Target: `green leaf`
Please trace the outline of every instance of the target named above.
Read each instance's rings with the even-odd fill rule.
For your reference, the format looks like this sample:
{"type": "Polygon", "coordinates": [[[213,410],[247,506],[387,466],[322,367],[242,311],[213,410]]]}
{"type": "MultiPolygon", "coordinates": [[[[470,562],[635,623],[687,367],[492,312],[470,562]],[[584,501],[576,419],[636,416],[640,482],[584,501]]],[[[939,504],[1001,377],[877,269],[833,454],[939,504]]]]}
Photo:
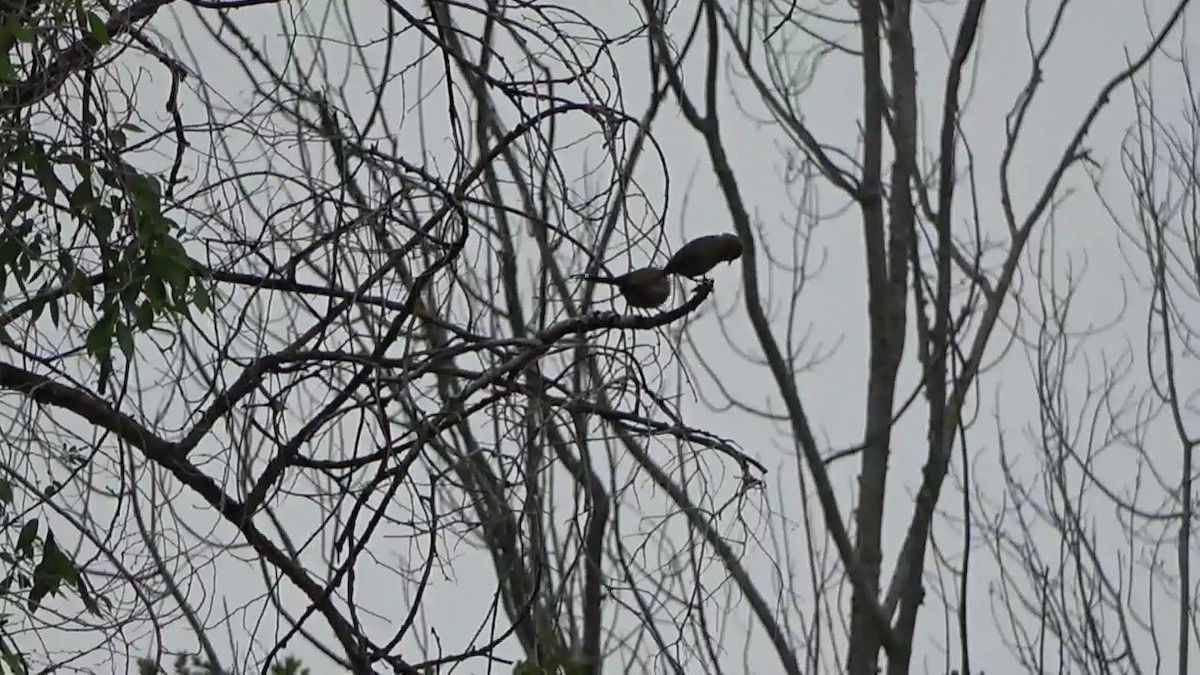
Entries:
{"type": "MultiPolygon", "coordinates": [[[[28,279],[31,270],[32,262],[30,252],[23,247],[20,251],[12,270],[16,273],[17,280],[24,287],[24,282],[28,279]]],[[[23,292],[26,289],[22,288],[23,292]]]]}
{"type": "Polygon", "coordinates": [[[69,279],[76,274],[78,268],[74,260],[69,253],[64,249],[60,249],[57,253],[57,260],[64,276],[69,279]]]}
{"type": "Polygon", "coordinates": [[[139,295],[144,292],[146,280],[139,276],[132,279],[121,279],[120,274],[114,282],[121,283],[121,306],[124,306],[126,311],[132,310],[134,306],[137,306],[139,295]]]}
{"type": "Polygon", "coordinates": [[[31,209],[35,205],[36,201],[34,197],[30,194],[26,194],[19,199],[18,199],[14,206],[15,215],[17,213],[23,213],[31,209]]]}
{"type": "Polygon", "coordinates": [[[20,42],[29,43],[34,43],[36,40],[36,33],[29,27],[25,25],[14,25],[10,27],[12,35],[20,42]]]}
{"type": "Polygon", "coordinates": [[[95,12],[88,12],[87,17],[89,28],[92,34],[96,38],[100,45],[107,45],[111,40],[109,32],[104,20],[99,17],[95,12]]]}
{"type": "Polygon", "coordinates": [[[161,190],[159,183],[154,177],[141,174],[134,173],[127,176],[125,180],[128,196],[135,206],[146,215],[156,217],[160,214],[161,190]]]}
{"type": "Polygon", "coordinates": [[[147,299],[151,304],[152,309],[161,310],[165,308],[167,300],[166,290],[162,278],[156,275],[152,275],[146,279],[143,290],[147,299]]]}
{"type": "Polygon", "coordinates": [[[14,82],[18,80],[17,72],[9,60],[7,53],[0,53],[0,82],[14,82]]]}
{"type": "Polygon", "coordinates": [[[165,675],[165,671],[156,663],[152,659],[146,658],[139,658],[137,661],[137,675],[165,675]]]}
{"type": "Polygon", "coordinates": [[[122,321],[117,323],[115,330],[116,338],[121,350],[128,360],[133,358],[135,345],[133,336],[127,323],[122,321]]]}
{"type": "MultiPolygon", "coordinates": [[[[96,169],[97,174],[105,186],[115,188],[121,187],[120,176],[116,171],[99,165],[96,169]]],[[[110,200],[115,198],[110,196],[110,200]]]]}
{"type": "Polygon", "coordinates": [[[168,252],[169,246],[164,246],[147,260],[147,272],[150,279],[160,279],[168,283],[170,287],[170,299],[155,297],[156,309],[170,308],[180,312],[185,305],[188,297],[187,292],[192,279],[191,271],[192,267],[190,259],[180,258],[168,252]]]}
{"type": "Polygon", "coordinates": [[[120,298],[121,304],[126,311],[131,311],[136,307],[139,296],[144,290],[145,279],[134,279],[126,282],[120,292],[120,298]]]}
{"type": "Polygon", "coordinates": [[[582,675],[588,671],[587,667],[584,664],[574,660],[569,660],[562,665],[563,675],[582,675]]]}
{"type": "Polygon", "coordinates": [[[149,299],[135,306],[131,312],[135,325],[139,331],[146,331],[153,327],[155,317],[155,313],[152,304],[149,299]]]}
{"type": "Polygon", "coordinates": [[[95,307],[95,287],[85,275],[78,273],[70,280],[70,289],[90,307],[95,307]]]}
{"type": "Polygon", "coordinates": [[[8,235],[0,239],[0,265],[5,266],[13,266],[22,252],[23,248],[20,240],[14,236],[8,235]]]}
{"type": "Polygon", "coordinates": [[[92,595],[90,590],[87,585],[86,581],[80,576],[74,584],[76,590],[89,613],[98,617],[102,615],[99,607],[92,595]]]}
{"type": "Polygon", "coordinates": [[[17,654],[7,654],[1,657],[9,672],[13,673],[15,675],[24,675],[28,672],[25,667],[21,655],[17,654]]]}
{"type": "Polygon", "coordinates": [[[105,355],[110,351],[113,338],[113,332],[114,328],[111,322],[106,317],[97,322],[88,333],[85,344],[88,353],[97,356],[105,355]]]}
{"type": "Polygon", "coordinates": [[[105,206],[100,206],[93,211],[91,220],[95,233],[103,239],[107,240],[113,231],[114,227],[114,219],[113,210],[105,206]]]}
{"type": "Polygon", "coordinates": [[[79,214],[85,214],[89,212],[97,201],[92,188],[91,180],[83,178],[69,196],[68,201],[72,209],[79,214]]]}
{"type": "MultiPolygon", "coordinates": [[[[172,236],[164,239],[161,244],[161,252],[190,275],[197,266],[187,253],[183,245],[175,238],[172,236]]],[[[175,221],[169,218],[162,219],[167,225],[169,230],[177,230],[181,229],[175,221]]]]}
{"type": "Polygon", "coordinates": [[[44,575],[44,570],[40,575],[41,565],[35,568],[34,581],[28,593],[26,605],[27,610],[31,613],[35,612],[40,608],[41,602],[52,589],[52,581],[44,575]]]}
{"type": "Polygon", "coordinates": [[[55,172],[52,164],[45,154],[43,147],[40,143],[33,143],[30,147],[32,151],[30,160],[31,168],[38,179],[47,201],[53,201],[59,191],[63,189],[62,185],[55,172]]]}
{"type": "Polygon", "coordinates": [[[212,307],[212,299],[207,287],[208,284],[202,281],[194,286],[193,295],[193,302],[197,308],[204,312],[208,312],[212,307]]]}
{"type": "Polygon", "coordinates": [[[33,545],[36,539],[39,523],[37,518],[33,518],[25,523],[21,530],[15,547],[17,552],[23,560],[33,557],[33,545]]]}
{"type": "MultiPolygon", "coordinates": [[[[93,163],[78,155],[70,154],[67,164],[74,167],[79,174],[82,180],[91,183],[95,171],[93,163]]],[[[95,115],[85,108],[84,121],[93,125],[96,121],[95,115]]]]}
{"type": "Polygon", "coordinates": [[[43,560],[46,564],[47,572],[57,581],[65,581],[74,585],[80,582],[81,578],[79,571],[73,560],[62,551],[55,539],[53,533],[48,533],[43,552],[43,560]]]}

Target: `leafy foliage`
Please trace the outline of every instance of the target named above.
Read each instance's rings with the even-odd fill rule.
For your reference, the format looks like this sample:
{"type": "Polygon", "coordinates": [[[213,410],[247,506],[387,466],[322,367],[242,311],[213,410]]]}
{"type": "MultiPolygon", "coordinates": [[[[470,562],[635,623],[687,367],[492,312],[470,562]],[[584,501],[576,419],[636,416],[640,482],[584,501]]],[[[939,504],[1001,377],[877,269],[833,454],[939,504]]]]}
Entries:
{"type": "MultiPolygon", "coordinates": [[[[127,360],[134,357],[138,335],[211,307],[209,285],[201,279],[181,240],[183,229],[170,215],[171,203],[162,179],[126,160],[131,136],[143,132],[135,123],[108,124],[87,94],[79,103],[86,127],[65,131],[74,138],[51,137],[32,122],[39,98],[23,106],[5,107],[0,125],[0,296],[7,300],[0,308],[0,343],[20,350],[26,331],[45,316],[56,329],[79,335],[83,348],[99,365],[101,394],[111,370],[114,346],[127,360]]],[[[40,612],[48,599],[72,591],[90,615],[101,616],[108,601],[94,594],[79,563],[63,548],[47,520],[25,516],[59,491],[62,484],[51,479],[42,490],[23,495],[15,481],[0,480],[4,527],[16,533],[10,548],[0,550],[0,597],[18,597],[24,612],[40,612]]],[[[106,20],[79,2],[0,2],[0,98],[29,86],[41,73],[34,65],[55,57],[53,37],[92,41],[101,47],[113,40],[106,20]]],[[[24,656],[4,638],[10,615],[0,620],[0,655],[11,670],[24,670],[24,656]]],[[[87,464],[86,455],[72,450],[57,458],[74,472],[87,464]]],[[[26,476],[26,484],[36,482],[37,476],[26,476]]]]}
{"type": "MultiPolygon", "coordinates": [[[[178,654],[172,664],[170,675],[227,675],[228,671],[223,671],[196,655],[178,654]]],[[[312,675],[311,670],[305,667],[300,659],[291,656],[287,656],[277,663],[272,665],[268,671],[269,675],[312,675]]],[[[144,657],[137,660],[138,675],[169,675],[167,671],[152,658],[144,657]]]]}

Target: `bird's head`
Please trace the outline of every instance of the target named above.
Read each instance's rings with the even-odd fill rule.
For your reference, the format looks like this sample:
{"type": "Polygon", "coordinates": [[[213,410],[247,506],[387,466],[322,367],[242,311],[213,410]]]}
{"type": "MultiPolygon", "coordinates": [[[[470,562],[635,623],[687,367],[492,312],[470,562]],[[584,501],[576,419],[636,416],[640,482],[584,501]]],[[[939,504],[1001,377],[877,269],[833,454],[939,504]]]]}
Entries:
{"type": "Polygon", "coordinates": [[[720,234],[721,252],[721,260],[725,261],[730,264],[741,256],[744,249],[744,245],[741,239],[737,235],[730,233],[720,234]]]}

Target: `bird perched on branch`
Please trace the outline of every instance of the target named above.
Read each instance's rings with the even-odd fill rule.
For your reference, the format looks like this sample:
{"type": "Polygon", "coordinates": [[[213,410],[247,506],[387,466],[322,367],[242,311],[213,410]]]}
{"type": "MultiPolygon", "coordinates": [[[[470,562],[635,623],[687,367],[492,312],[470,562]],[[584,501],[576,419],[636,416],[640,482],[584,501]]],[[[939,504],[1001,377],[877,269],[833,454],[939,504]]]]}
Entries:
{"type": "Polygon", "coordinates": [[[671,290],[669,281],[664,270],[654,267],[643,267],[615,277],[611,276],[579,274],[573,276],[587,281],[615,286],[630,306],[641,308],[655,308],[667,301],[671,290]]]}
{"type": "Polygon", "coordinates": [[[684,276],[694,279],[705,275],[721,262],[731,263],[742,255],[744,248],[743,241],[736,235],[729,232],[715,235],[707,235],[691,240],[674,253],[664,268],[664,273],[684,276]]]}

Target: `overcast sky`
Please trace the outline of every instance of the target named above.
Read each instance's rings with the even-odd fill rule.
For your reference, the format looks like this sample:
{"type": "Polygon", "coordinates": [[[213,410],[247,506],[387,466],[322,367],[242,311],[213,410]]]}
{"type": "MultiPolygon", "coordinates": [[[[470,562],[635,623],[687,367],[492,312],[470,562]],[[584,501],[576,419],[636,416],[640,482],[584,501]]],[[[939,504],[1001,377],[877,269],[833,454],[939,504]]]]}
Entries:
{"type": "MultiPolygon", "coordinates": [[[[1117,388],[1138,400],[1147,390],[1146,319],[1149,306],[1145,261],[1120,234],[1083,170],[1065,179],[1056,216],[1033,236],[1021,281],[1020,339],[1010,344],[1002,328],[993,339],[998,362],[980,378],[969,441],[980,519],[996,514],[1003,491],[999,439],[1035,493],[1038,458],[1028,435],[1038,421],[1031,369],[1031,342],[1038,334],[1039,284],[1032,274],[1040,256],[1050,276],[1080,284],[1067,322],[1073,331],[1103,330],[1076,343],[1065,367],[1066,391],[1086,391],[1122,362],[1130,369],[1117,388]]],[[[857,210],[842,210],[832,190],[819,190],[826,217],[812,232],[809,257],[816,271],[797,302],[796,330],[811,331],[809,354],[828,353],[822,364],[797,376],[802,397],[823,448],[835,450],[861,441],[865,403],[866,320],[862,233],[857,210]]],[[[1058,41],[1046,61],[1043,85],[1013,160],[1012,186],[1018,218],[1027,211],[1100,88],[1149,40],[1146,11],[1137,1],[1093,2],[1071,4],[1058,41]]],[[[1056,3],[995,1],[987,9],[965,99],[962,130],[975,157],[981,228],[1002,236],[997,169],[1005,141],[1005,118],[1029,75],[1025,21],[1042,37],[1056,3]]],[[[738,518],[721,519],[765,593],[774,599],[779,575],[808,576],[802,556],[781,570],[770,533],[792,538],[802,551],[795,450],[781,426],[735,410],[714,412],[685,390],[681,402],[686,422],[726,435],[771,469],[765,490],[747,499],[738,518]]],[[[701,144],[672,106],[655,123],[654,136],[666,159],[669,191],[655,162],[643,162],[638,179],[647,199],[630,201],[630,222],[646,227],[662,216],[668,245],[732,227],[701,144]]],[[[766,117],[750,91],[722,100],[723,131],[740,184],[762,231],[758,246],[787,257],[796,247],[794,205],[782,180],[781,134],[751,117],[766,117]]],[[[717,271],[714,304],[689,329],[717,377],[735,398],[780,411],[779,395],[767,371],[740,358],[719,327],[715,309],[726,310],[729,334],[756,353],[741,303],[737,268],[717,271]]],[[[300,70],[318,46],[329,73],[347,73],[345,81],[331,81],[367,111],[369,86],[341,46],[336,22],[319,38],[296,26],[293,13],[309,11],[318,25],[326,2],[293,3],[231,11],[236,23],[281,64],[292,49],[300,70]]],[[[425,619],[448,654],[474,641],[493,600],[493,571],[486,557],[465,544],[450,542],[451,570],[437,573],[425,600],[425,619]]],[[[1173,596],[1160,589],[1152,612],[1143,569],[1154,557],[1174,571],[1174,541],[1129,543],[1119,513],[1106,501],[1088,497],[1084,507],[1096,530],[1100,555],[1138,576],[1128,606],[1167,625],[1160,663],[1142,634],[1143,664],[1170,672],[1175,660],[1173,596]]],[[[226,611],[235,613],[212,637],[224,650],[231,639],[240,650],[272,643],[254,564],[219,560],[203,567],[188,592],[194,601],[209,606],[214,627],[226,611]]],[[[172,51],[192,67],[211,96],[234,110],[259,114],[247,77],[198,25],[195,12],[179,3],[178,24],[164,11],[151,23],[172,51]]],[[[444,93],[432,62],[422,80],[414,74],[390,84],[396,120],[424,105],[427,118],[402,125],[399,145],[408,159],[441,171],[449,169],[444,93]],[[422,132],[430,155],[419,161],[422,132]]],[[[843,57],[822,61],[802,102],[807,123],[824,141],[851,149],[858,134],[860,75],[854,61],[843,57]]],[[[883,569],[886,584],[908,519],[925,454],[923,401],[918,401],[894,438],[883,569]]],[[[940,98],[946,62],[943,40],[952,40],[960,3],[921,4],[914,14],[921,91],[922,141],[929,148],[940,123],[940,98]]],[[[1016,671],[1002,638],[1012,628],[990,602],[1000,573],[982,542],[976,542],[972,586],[973,660],[992,674],[1016,671]]],[[[1085,143],[1101,168],[1102,193],[1121,217],[1129,218],[1131,193],[1122,174],[1119,153],[1134,116],[1128,88],[1115,95],[1085,143]]],[[[406,610],[390,565],[424,551],[410,541],[380,537],[370,547],[377,563],[363,562],[357,584],[383,592],[361,599],[363,608],[388,616],[375,627],[394,626],[406,610]]],[[[595,76],[621,91],[626,111],[640,116],[650,88],[644,41],[614,47],[615,69],[602,63],[595,76]]],[[[761,633],[754,635],[744,664],[746,609],[736,597],[725,631],[726,673],[772,673],[779,669],[761,633]]],[[[932,574],[913,672],[940,672],[958,644],[946,631],[932,574]]],[[[1187,92],[1179,65],[1162,59],[1152,70],[1160,116],[1182,125],[1187,92]]],[[[1168,419],[1162,416],[1144,430],[1160,474],[1168,480],[1179,474],[1179,448],[1168,419]]],[[[1116,494],[1132,491],[1139,465],[1133,451],[1117,446],[1106,453],[1097,468],[1116,494]]],[[[613,34],[635,25],[638,14],[624,3],[566,2],[613,34]]],[[[353,2],[357,42],[382,41],[387,28],[383,3],[353,2]]],[[[670,506],[649,489],[627,506],[626,528],[645,532],[670,506]]],[[[598,137],[562,151],[559,161],[582,190],[584,168],[605,154],[598,137]]],[[[297,497],[280,508],[294,537],[316,529],[318,513],[297,497]]],[[[849,514],[858,463],[848,459],[833,465],[844,514],[849,514]]],[[[737,472],[726,466],[711,475],[712,504],[723,504],[737,486],[737,472]]],[[[138,84],[138,95],[157,111],[167,82],[160,72],[138,84]]],[[[655,556],[685,542],[677,523],[650,538],[655,556]]],[[[167,650],[194,650],[188,630],[179,622],[163,633],[167,650]]],[[[411,32],[395,46],[395,63],[409,63],[424,45],[411,32]]],[[[937,531],[944,554],[957,557],[963,548],[953,528],[942,524],[937,531]]],[[[911,340],[899,390],[905,395],[918,378],[911,340]]],[[[287,650],[311,660],[315,672],[324,672],[321,657],[295,639],[287,650]]],[[[780,273],[764,284],[781,304],[791,279],[780,273]]],[[[955,509],[962,499],[957,480],[949,480],[941,506],[955,509]]],[[[1160,508],[1166,490],[1156,484],[1141,495],[1147,508],[1160,508]]],[[[276,167],[300,153],[284,139],[274,146],[276,167]]],[[[1148,0],[1150,23],[1157,27],[1172,3],[1148,0]]],[[[632,253],[634,263],[664,260],[649,244],[632,253]]],[[[1086,421],[1098,403],[1078,401],[1073,412],[1086,421]]],[[[700,377],[705,399],[721,402],[716,386],[700,377]]],[[[1039,543],[1052,558],[1059,540],[1048,534],[1039,543]]],[[[962,201],[956,226],[966,228],[969,203],[962,201]]],[[[483,661],[473,661],[458,672],[486,672],[483,661]]],[[[220,452],[222,430],[202,451],[220,452]]],[[[198,124],[205,118],[194,106],[183,115],[198,124]]],[[[1166,42],[1178,57],[1182,31],[1166,42]]],[[[713,595],[713,608],[731,601],[723,591],[713,595]]],[[[728,583],[714,570],[709,591],[728,583]]],[[[145,652],[147,634],[127,635],[145,652]]],[[[1195,377],[1182,383],[1188,396],[1196,389],[1195,377]]],[[[261,153],[248,148],[246,169],[261,153]]],[[[775,329],[786,330],[786,313],[780,313],[775,329]]],[[[216,527],[217,538],[231,538],[228,528],[216,527]]],[[[804,36],[796,34],[796,51],[807,47],[804,36]]],[[[727,78],[736,91],[746,86],[736,78],[727,78]]],[[[1019,318],[1011,302],[1005,320],[1019,318]]],[[[514,643],[502,655],[520,656],[514,643]]],[[[792,599],[801,610],[810,597],[792,599]]],[[[384,59],[382,44],[369,53],[384,59]]],[[[847,13],[843,2],[828,11],[847,13]]],[[[203,529],[212,519],[195,516],[203,529]]],[[[678,374],[667,370],[667,387],[678,374]]]]}

